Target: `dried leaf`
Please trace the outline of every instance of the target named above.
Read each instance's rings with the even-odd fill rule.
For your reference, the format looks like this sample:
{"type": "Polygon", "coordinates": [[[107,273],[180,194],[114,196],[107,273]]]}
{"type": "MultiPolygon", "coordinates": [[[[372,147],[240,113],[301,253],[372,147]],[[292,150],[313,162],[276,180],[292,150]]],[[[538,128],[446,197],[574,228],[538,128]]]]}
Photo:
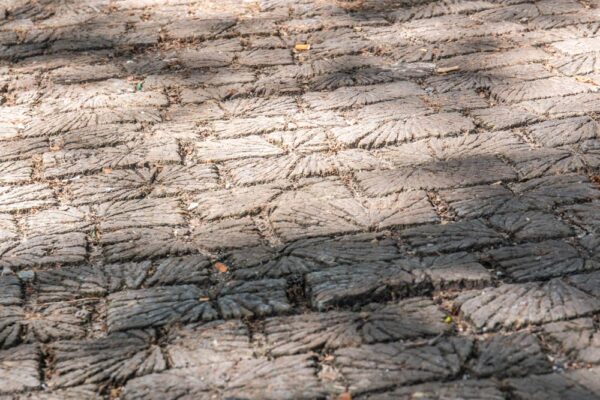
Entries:
{"type": "Polygon", "coordinates": [[[294,48],[297,51],[306,51],[310,50],[310,44],[304,43],[299,43],[295,45],[294,48]]]}
{"type": "Polygon", "coordinates": [[[575,79],[578,81],[582,83],[586,83],[594,85],[598,85],[591,77],[585,76],[575,76],[575,79]]]}
{"type": "Polygon", "coordinates": [[[333,382],[339,379],[340,377],[339,373],[335,370],[335,368],[330,365],[324,364],[319,374],[320,379],[333,382]]]}
{"type": "Polygon", "coordinates": [[[439,68],[435,71],[439,74],[443,74],[453,72],[460,70],[460,67],[458,66],[454,66],[450,67],[445,67],[439,68]]]}
{"type": "Polygon", "coordinates": [[[225,264],[220,262],[216,262],[214,265],[214,266],[219,272],[224,273],[228,272],[228,268],[225,264]]]}

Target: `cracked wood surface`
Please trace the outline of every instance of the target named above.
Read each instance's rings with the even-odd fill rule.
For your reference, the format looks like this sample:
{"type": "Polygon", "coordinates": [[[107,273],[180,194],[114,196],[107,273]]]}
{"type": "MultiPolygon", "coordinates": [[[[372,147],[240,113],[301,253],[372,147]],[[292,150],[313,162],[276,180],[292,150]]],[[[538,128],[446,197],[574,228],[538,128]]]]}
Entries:
{"type": "Polygon", "coordinates": [[[600,399],[600,1],[596,0],[0,0],[0,399],[349,399],[532,399],[600,399]]]}

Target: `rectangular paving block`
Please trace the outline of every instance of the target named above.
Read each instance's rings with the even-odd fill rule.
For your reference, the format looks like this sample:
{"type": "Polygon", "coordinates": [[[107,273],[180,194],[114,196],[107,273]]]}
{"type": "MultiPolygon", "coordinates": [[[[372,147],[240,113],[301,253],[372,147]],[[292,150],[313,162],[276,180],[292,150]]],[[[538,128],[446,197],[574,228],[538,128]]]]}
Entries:
{"type": "Polygon", "coordinates": [[[147,375],[130,381],[124,389],[123,394],[125,400],[148,398],[173,398],[173,392],[169,388],[174,385],[178,388],[177,393],[183,393],[195,397],[211,397],[219,395],[234,398],[242,396],[258,399],[274,400],[283,398],[310,399],[322,396],[327,392],[316,375],[316,363],[312,354],[281,357],[272,360],[262,357],[239,361],[238,363],[224,362],[212,364],[210,368],[200,367],[173,369],[156,374],[147,375]]]}
{"type": "Polygon", "coordinates": [[[521,106],[526,110],[541,115],[546,115],[559,117],[578,116],[590,113],[599,112],[600,108],[600,97],[595,93],[583,93],[570,96],[528,101],[521,103],[521,106]]]}
{"type": "Polygon", "coordinates": [[[208,140],[196,143],[196,157],[205,162],[225,161],[240,158],[244,158],[262,156],[268,156],[279,155],[285,153],[282,149],[268,142],[259,136],[254,135],[236,139],[208,140]]]}
{"type": "MultiPolygon", "coordinates": [[[[542,50],[537,48],[529,47],[509,50],[500,52],[484,52],[476,54],[457,56],[442,60],[438,63],[438,67],[443,68],[449,68],[455,66],[459,66],[461,71],[474,71],[509,66],[517,64],[526,64],[534,62],[539,62],[548,60],[551,56],[542,50]]],[[[490,29],[494,24],[485,24],[486,30],[488,25],[490,25],[490,29]]]]}
{"type": "Polygon", "coordinates": [[[85,173],[121,167],[142,166],[146,164],[158,164],[179,163],[181,160],[179,152],[179,147],[176,141],[162,138],[152,138],[147,140],[131,142],[125,144],[90,150],[79,150],[43,153],[44,177],[51,178],[77,175],[85,173]]]}
{"type": "Polygon", "coordinates": [[[399,142],[411,141],[435,137],[451,136],[469,132],[475,128],[471,120],[457,113],[441,113],[430,115],[413,117],[398,121],[391,121],[382,123],[361,124],[337,128],[333,128],[333,133],[337,140],[346,145],[368,148],[381,147],[395,144],[399,142]]]}
{"type": "Polygon", "coordinates": [[[50,144],[46,138],[32,138],[28,139],[20,139],[4,142],[3,145],[0,149],[0,162],[21,159],[27,159],[45,152],[49,150],[50,144]]]}
{"type": "Polygon", "coordinates": [[[185,221],[183,213],[178,201],[174,199],[139,199],[137,200],[117,201],[104,203],[94,207],[94,213],[99,227],[103,232],[128,228],[162,226],[172,226],[183,225],[185,221]]]}
{"type": "Polygon", "coordinates": [[[110,332],[139,328],[156,327],[177,322],[188,323],[192,322],[213,320],[219,317],[227,319],[237,319],[254,316],[265,316],[286,312],[291,308],[286,295],[286,284],[284,280],[270,280],[266,280],[249,282],[231,281],[219,287],[204,289],[191,285],[180,285],[134,290],[128,290],[111,294],[108,298],[107,318],[108,328],[110,332]]]}
{"type": "Polygon", "coordinates": [[[363,344],[413,339],[420,337],[429,337],[442,334],[450,329],[449,325],[443,323],[444,314],[434,303],[425,298],[418,297],[399,301],[386,305],[377,306],[360,312],[332,311],[324,313],[313,313],[295,316],[267,318],[265,328],[269,353],[275,356],[298,354],[323,348],[329,351],[344,347],[354,347],[363,344]]]}
{"type": "Polygon", "coordinates": [[[474,257],[464,253],[457,253],[448,255],[419,258],[401,258],[388,262],[363,263],[338,266],[309,273],[306,277],[306,294],[310,301],[313,308],[317,310],[323,310],[334,307],[368,302],[370,298],[391,298],[412,296],[430,292],[435,289],[446,289],[454,287],[477,287],[484,286],[490,282],[491,275],[474,257]]]}
{"type": "Polygon", "coordinates": [[[29,181],[33,172],[33,162],[30,160],[17,160],[13,161],[4,162],[0,163],[0,184],[6,184],[25,183],[29,181]]]}
{"type": "Polygon", "coordinates": [[[235,19],[230,17],[228,18],[219,18],[193,19],[189,18],[177,20],[169,24],[164,28],[168,36],[174,39],[204,39],[204,40],[213,38],[220,34],[224,33],[235,25],[235,19]]]}
{"type": "Polygon", "coordinates": [[[556,322],[543,325],[541,334],[545,340],[553,349],[583,362],[596,364],[600,359],[600,336],[592,318],[579,318],[573,320],[556,322]]]}
{"type": "Polygon", "coordinates": [[[54,205],[56,202],[54,192],[47,184],[28,184],[27,185],[17,186],[0,186],[0,212],[11,212],[15,211],[54,205]]]}
{"type": "Polygon", "coordinates": [[[412,82],[403,81],[393,83],[369,86],[345,88],[337,89],[331,92],[320,92],[308,93],[304,95],[303,100],[312,108],[316,110],[324,110],[349,108],[381,102],[424,93],[420,87],[412,82]]]}
{"type": "Polygon", "coordinates": [[[50,367],[55,373],[49,381],[49,386],[53,388],[61,388],[74,386],[87,383],[121,383],[130,377],[141,376],[166,369],[166,361],[159,347],[151,344],[152,334],[141,331],[133,331],[126,333],[113,334],[106,337],[97,339],[61,341],[52,344],[51,349],[54,356],[50,367]],[[94,368],[99,363],[107,368],[94,368]]]}
{"type": "Polygon", "coordinates": [[[595,92],[596,88],[592,85],[569,78],[552,77],[547,79],[542,79],[507,85],[493,85],[491,88],[491,95],[503,102],[516,102],[553,97],[574,95],[582,93],[595,92]]]}
{"type": "Polygon", "coordinates": [[[335,198],[327,198],[327,192],[320,195],[306,191],[299,191],[285,193],[277,199],[270,213],[274,230],[286,240],[291,240],[309,236],[324,235],[335,233],[346,233],[367,228],[381,229],[390,227],[437,221],[437,217],[427,197],[425,192],[419,191],[392,195],[376,199],[366,199],[362,202],[348,194],[335,198]],[[303,219],[296,219],[298,214],[303,215],[303,219]]]}
{"type": "Polygon", "coordinates": [[[180,227],[156,226],[157,227],[135,228],[128,228],[104,233],[101,237],[99,242],[102,248],[102,254],[106,261],[112,262],[135,259],[173,255],[177,255],[192,252],[196,247],[186,234],[186,230],[180,227]]]}
{"type": "Polygon", "coordinates": [[[12,349],[4,350],[0,350],[0,375],[3,383],[0,387],[0,394],[10,395],[15,392],[21,392],[27,390],[37,389],[41,387],[41,377],[40,370],[41,356],[39,347],[36,345],[23,345],[12,349]]]}
{"type": "Polygon", "coordinates": [[[0,266],[10,268],[30,268],[41,265],[48,264],[65,264],[76,263],[84,261],[87,254],[87,237],[85,233],[79,232],[69,232],[71,233],[51,234],[39,234],[21,239],[16,239],[6,243],[1,247],[0,262],[0,266]]]}
{"type": "Polygon", "coordinates": [[[531,125],[526,128],[529,135],[538,143],[547,147],[556,147],[577,144],[590,139],[597,139],[600,135],[600,126],[597,122],[586,116],[555,120],[551,120],[531,125]]]}
{"type": "Polygon", "coordinates": [[[52,111],[38,114],[33,118],[24,126],[23,135],[28,137],[35,136],[48,136],[79,129],[92,128],[97,126],[124,123],[151,123],[160,122],[162,118],[159,112],[155,108],[143,107],[132,107],[112,109],[78,109],[73,111],[61,112],[52,111]]]}
{"type": "Polygon", "coordinates": [[[478,330],[484,331],[505,328],[517,328],[584,316],[596,312],[600,306],[600,300],[560,279],[556,278],[546,282],[538,282],[515,284],[503,284],[498,287],[463,294],[455,300],[455,304],[466,318],[471,321],[478,330]]]}
{"type": "MultiPolygon", "coordinates": [[[[600,72],[600,52],[593,52],[591,53],[585,53],[576,55],[559,57],[551,61],[551,65],[563,74],[565,75],[577,77],[583,75],[592,74],[600,72]]],[[[589,77],[593,83],[594,77],[589,77]]]]}
{"type": "Polygon", "coordinates": [[[416,20],[403,24],[400,33],[405,37],[411,39],[422,40],[428,42],[443,42],[472,37],[484,37],[494,35],[500,35],[515,32],[525,31],[525,27],[517,23],[508,21],[492,22],[481,24],[473,24],[473,22],[458,15],[450,15],[430,18],[426,20],[416,20]]]}
{"type": "Polygon", "coordinates": [[[27,236],[31,236],[47,234],[60,234],[78,232],[89,232],[94,229],[93,215],[90,209],[86,207],[77,208],[75,207],[63,207],[57,208],[51,208],[39,211],[26,217],[23,222],[23,230],[27,236]]]}
{"type": "Polygon", "coordinates": [[[583,272],[586,270],[585,260],[573,246],[564,241],[553,240],[536,243],[528,243],[515,246],[505,247],[484,251],[485,257],[494,263],[498,264],[503,272],[507,274],[516,281],[520,282],[558,277],[568,274],[583,272]]]}
{"type": "Polygon", "coordinates": [[[173,332],[168,338],[165,350],[173,368],[206,367],[210,368],[214,364],[228,362],[237,362],[252,359],[254,352],[253,345],[250,340],[250,333],[247,326],[242,321],[236,320],[224,321],[220,320],[208,323],[194,324],[180,328],[173,332]]]}
{"type": "Polygon", "coordinates": [[[457,338],[452,338],[438,344],[410,347],[401,342],[394,342],[383,344],[366,345],[356,348],[346,348],[338,350],[334,353],[334,364],[348,383],[349,389],[355,393],[359,393],[377,390],[390,389],[398,385],[407,385],[425,381],[433,381],[454,378],[460,370],[463,363],[470,353],[472,348],[472,343],[469,339],[457,338]]]}
{"type": "Polygon", "coordinates": [[[516,179],[516,174],[512,167],[495,157],[483,156],[439,162],[433,162],[411,167],[403,167],[387,170],[377,170],[357,173],[356,176],[360,186],[370,195],[379,196],[403,190],[434,189],[443,189],[451,187],[477,185],[502,181],[512,181],[516,179]]]}

